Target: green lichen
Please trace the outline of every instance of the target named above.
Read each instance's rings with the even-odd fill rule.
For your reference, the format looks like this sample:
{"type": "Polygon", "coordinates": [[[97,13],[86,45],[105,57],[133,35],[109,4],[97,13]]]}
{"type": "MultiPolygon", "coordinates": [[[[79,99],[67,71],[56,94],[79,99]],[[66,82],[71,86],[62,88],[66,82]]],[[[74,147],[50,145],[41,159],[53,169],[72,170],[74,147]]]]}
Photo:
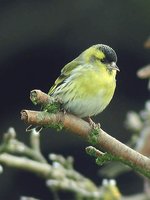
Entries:
{"type": "Polygon", "coordinates": [[[35,105],[39,104],[37,102],[37,97],[36,92],[32,92],[32,94],[30,94],[30,98],[33,104],[35,105]]]}
{"type": "Polygon", "coordinates": [[[61,131],[64,127],[64,125],[63,124],[59,122],[60,123],[55,123],[48,125],[44,126],[44,128],[53,128],[57,130],[57,131],[61,131]]]}
{"type": "Polygon", "coordinates": [[[86,153],[91,156],[93,157],[97,157],[96,154],[95,148],[90,146],[91,147],[87,147],[86,149],[86,153]]]}
{"type": "Polygon", "coordinates": [[[106,162],[117,160],[119,159],[115,156],[111,154],[106,152],[107,153],[104,153],[100,151],[94,147],[92,146],[90,146],[86,148],[86,153],[90,155],[91,156],[96,158],[96,164],[101,165],[102,165],[106,162]]]}
{"type": "Polygon", "coordinates": [[[104,153],[104,154],[96,158],[96,164],[98,165],[102,165],[106,162],[112,161],[116,160],[116,157],[109,153],[104,153]]]}
{"type": "MultiPolygon", "coordinates": [[[[53,128],[57,130],[57,131],[61,131],[64,127],[64,125],[60,122],[58,123],[52,123],[44,125],[41,125],[45,128],[53,128]]],[[[37,119],[37,120],[39,123],[45,120],[43,119],[46,118],[50,117],[50,112],[49,114],[48,110],[46,110],[38,114],[37,119]]],[[[54,106],[51,107],[52,103],[49,108],[51,109],[51,114],[55,114],[54,113],[56,110],[53,108],[59,109],[57,106],[57,108],[54,106]]]]}
{"type": "Polygon", "coordinates": [[[100,129],[98,127],[94,127],[90,132],[88,137],[88,141],[92,144],[94,145],[98,144],[99,137],[100,133],[99,135],[100,129]]]}
{"type": "Polygon", "coordinates": [[[56,102],[53,103],[45,105],[43,110],[47,111],[49,113],[58,113],[56,112],[60,111],[61,107],[60,103],[56,102]]]}

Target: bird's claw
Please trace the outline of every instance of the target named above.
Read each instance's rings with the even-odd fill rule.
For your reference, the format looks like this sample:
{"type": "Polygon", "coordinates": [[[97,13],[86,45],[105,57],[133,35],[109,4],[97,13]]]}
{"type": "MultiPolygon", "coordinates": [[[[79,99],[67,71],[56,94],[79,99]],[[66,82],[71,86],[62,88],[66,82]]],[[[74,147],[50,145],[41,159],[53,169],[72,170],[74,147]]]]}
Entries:
{"type": "Polygon", "coordinates": [[[97,123],[97,124],[89,117],[88,116],[88,121],[92,129],[100,129],[101,127],[100,123],[97,123]]]}

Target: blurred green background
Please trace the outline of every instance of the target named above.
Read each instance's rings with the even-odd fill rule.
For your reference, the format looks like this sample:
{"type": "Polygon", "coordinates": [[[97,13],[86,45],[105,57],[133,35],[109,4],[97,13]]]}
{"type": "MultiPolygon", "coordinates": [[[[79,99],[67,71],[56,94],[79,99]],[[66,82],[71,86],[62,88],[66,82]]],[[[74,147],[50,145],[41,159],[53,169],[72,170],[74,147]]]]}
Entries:
{"type": "MultiPolygon", "coordinates": [[[[5,0],[0,1],[0,75],[1,107],[0,118],[1,124],[0,129],[1,137],[8,127],[12,126],[16,129],[19,138],[28,143],[28,136],[25,132],[26,125],[20,119],[20,110],[25,108],[28,109],[36,109],[29,100],[29,92],[36,88],[41,90],[47,92],[59,74],[62,67],[67,63],[73,59],[86,48],[93,44],[102,43],[109,45],[115,50],[118,56],[118,65],[120,69],[117,78],[117,89],[114,97],[108,108],[100,115],[94,119],[96,122],[100,121],[102,128],[125,143],[131,135],[125,130],[124,123],[125,116],[128,110],[134,110],[138,111],[143,108],[145,100],[148,98],[147,82],[140,80],[136,77],[136,71],[143,66],[150,62],[150,52],[142,46],[144,42],[150,34],[150,1],[132,0],[121,1],[119,0],[78,0],[74,1],[66,0],[62,1],[56,0],[45,0],[41,1],[5,0]]],[[[75,158],[75,168],[85,175],[93,180],[100,185],[102,178],[98,176],[99,167],[95,165],[94,160],[85,155],[84,148],[88,145],[79,138],[67,133],[57,133],[52,129],[42,131],[41,140],[42,150],[46,156],[49,152],[59,153],[65,155],[73,155],[75,158]]],[[[43,199],[49,199],[49,192],[45,187],[45,183],[41,180],[31,174],[11,169],[5,168],[4,172],[1,176],[0,181],[0,199],[19,199],[20,195],[33,196],[43,199]]],[[[141,179],[133,173],[128,173],[126,176],[122,176],[117,179],[120,190],[125,194],[131,194],[142,191],[142,186],[141,179]],[[133,187],[129,187],[130,183],[133,187]]]]}

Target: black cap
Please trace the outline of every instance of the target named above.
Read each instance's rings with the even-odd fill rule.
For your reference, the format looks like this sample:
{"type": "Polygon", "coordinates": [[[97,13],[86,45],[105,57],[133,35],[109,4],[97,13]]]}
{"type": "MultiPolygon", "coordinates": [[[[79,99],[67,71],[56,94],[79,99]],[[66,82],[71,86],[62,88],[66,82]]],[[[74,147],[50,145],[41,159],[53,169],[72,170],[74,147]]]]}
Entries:
{"type": "Polygon", "coordinates": [[[98,47],[104,54],[105,56],[106,57],[102,60],[106,63],[116,62],[115,63],[117,62],[117,57],[116,53],[112,48],[108,46],[103,44],[99,44],[98,47]]]}

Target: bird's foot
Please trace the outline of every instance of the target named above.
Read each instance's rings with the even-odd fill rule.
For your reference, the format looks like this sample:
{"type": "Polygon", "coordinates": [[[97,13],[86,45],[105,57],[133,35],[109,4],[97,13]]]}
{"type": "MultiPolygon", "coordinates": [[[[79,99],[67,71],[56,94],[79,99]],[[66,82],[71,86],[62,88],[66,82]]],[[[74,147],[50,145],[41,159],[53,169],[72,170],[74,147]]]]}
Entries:
{"type": "Polygon", "coordinates": [[[96,129],[100,129],[101,127],[100,123],[97,123],[97,124],[89,117],[88,116],[88,121],[91,127],[91,128],[96,129]]]}
{"type": "Polygon", "coordinates": [[[38,133],[40,133],[42,131],[43,127],[42,126],[38,126],[30,125],[26,128],[26,132],[30,132],[34,130],[38,133]]]}
{"type": "Polygon", "coordinates": [[[61,108],[61,111],[63,112],[64,116],[67,112],[64,108],[61,108]]]}

